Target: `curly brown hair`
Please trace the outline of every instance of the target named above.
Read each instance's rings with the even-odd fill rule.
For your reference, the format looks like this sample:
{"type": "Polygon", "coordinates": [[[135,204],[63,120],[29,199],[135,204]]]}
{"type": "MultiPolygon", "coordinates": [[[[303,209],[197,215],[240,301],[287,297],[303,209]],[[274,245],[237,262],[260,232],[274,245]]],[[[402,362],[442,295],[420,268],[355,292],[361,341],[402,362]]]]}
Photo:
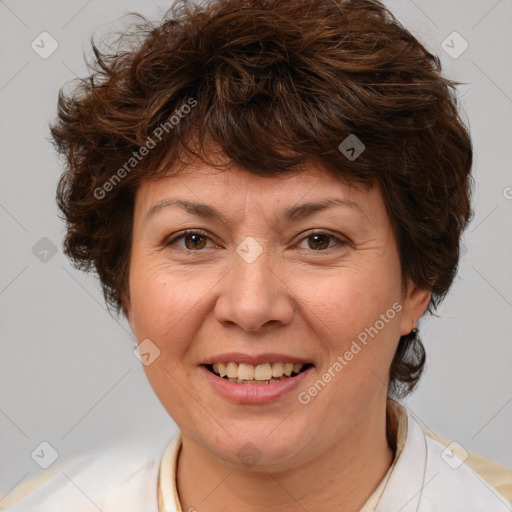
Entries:
{"type": "MultiPolygon", "coordinates": [[[[318,162],[335,176],[354,186],[380,186],[396,237],[403,277],[432,292],[428,310],[432,314],[447,292],[457,271],[460,235],[472,216],[470,201],[471,187],[472,141],[458,113],[455,88],[459,83],[442,77],[440,59],[428,51],[378,0],[215,0],[203,6],[179,2],[155,25],[139,15],[131,28],[102,50],[91,40],[94,56],[89,65],[90,74],[68,93],[59,91],[58,117],[50,129],[57,149],[66,159],[66,168],[58,184],[57,201],[68,226],[63,249],[78,268],[97,272],[107,304],[119,314],[129,293],[128,277],[135,191],[142,180],[167,174],[191,157],[217,167],[209,158],[212,146],[220,148],[229,161],[258,176],[273,176],[299,171],[308,160],[318,162]],[[364,142],[365,151],[353,161],[340,151],[339,144],[352,134],[364,142]]],[[[425,364],[425,350],[416,332],[401,337],[390,371],[389,393],[403,397],[416,386],[425,364]]]]}

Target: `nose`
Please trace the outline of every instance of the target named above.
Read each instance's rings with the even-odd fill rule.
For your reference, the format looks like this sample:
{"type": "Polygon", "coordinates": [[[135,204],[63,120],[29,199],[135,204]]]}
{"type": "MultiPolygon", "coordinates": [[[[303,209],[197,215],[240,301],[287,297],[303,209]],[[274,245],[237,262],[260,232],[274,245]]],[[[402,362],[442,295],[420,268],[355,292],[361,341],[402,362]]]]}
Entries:
{"type": "Polygon", "coordinates": [[[215,308],[215,314],[218,321],[225,324],[236,324],[245,331],[256,332],[271,326],[285,325],[291,322],[294,313],[293,300],[293,294],[289,283],[280,268],[279,262],[276,263],[268,251],[264,251],[252,261],[241,256],[237,253],[233,259],[233,265],[226,278],[222,280],[222,287],[215,308]]]}

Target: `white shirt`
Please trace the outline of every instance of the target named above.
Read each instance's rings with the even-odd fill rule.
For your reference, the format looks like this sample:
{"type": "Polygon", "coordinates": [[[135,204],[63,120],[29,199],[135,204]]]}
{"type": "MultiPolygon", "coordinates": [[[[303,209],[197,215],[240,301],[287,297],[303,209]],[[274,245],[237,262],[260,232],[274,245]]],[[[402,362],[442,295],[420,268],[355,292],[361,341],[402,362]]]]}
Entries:
{"type": "MultiPolygon", "coordinates": [[[[181,443],[181,434],[177,434],[161,453],[161,449],[147,454],[140,448],[121,449],[117,448],[99,456],[82,457],[59,471],[9,509],[9,512],[134,512],[183,512],[180,506],[176,485],[176,469],[181,443]]],[[[512,504],[499,494],[441,444],[429,436],[404,406],[389,399],[388,410],[395,419],[396,451],[394,461],[382,480],[360,512],[512,512],[512,504]]]]}

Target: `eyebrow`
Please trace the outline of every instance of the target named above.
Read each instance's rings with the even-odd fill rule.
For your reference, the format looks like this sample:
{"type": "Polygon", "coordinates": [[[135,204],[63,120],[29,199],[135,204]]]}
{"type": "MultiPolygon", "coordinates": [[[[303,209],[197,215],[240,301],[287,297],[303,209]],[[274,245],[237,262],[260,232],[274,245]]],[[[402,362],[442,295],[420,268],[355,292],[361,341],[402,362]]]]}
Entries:
{"type": "MultiPolygon", "coordinates": [[[[368,215],[358,203],[347,199],[337,198],[327,198],[320,201],[303,203],[299,205],[290,207],[283,212],[281,216],[281,220],[287,222],[293,222],[313,214],[335,206],[350,208],[365,218],[369,219],[368,215]]],[[[170,207],[176,206],[195,216],[206,218],[214,218],[225,224],[229,224],[228,220],[219,210],[212,206],[204,203],[200,203],[187,200],[183,200],[166,198],[159,201],[147,210],[144,221],[146,221],[160,211],[170,207]]]]}

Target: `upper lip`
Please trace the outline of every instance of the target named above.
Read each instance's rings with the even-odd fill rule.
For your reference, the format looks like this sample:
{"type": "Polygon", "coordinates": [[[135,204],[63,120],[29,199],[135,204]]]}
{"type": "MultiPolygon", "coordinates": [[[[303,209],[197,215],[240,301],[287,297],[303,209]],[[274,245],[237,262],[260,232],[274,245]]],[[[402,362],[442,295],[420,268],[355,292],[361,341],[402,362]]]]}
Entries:
{"type": "Polygon", "coordinates": [[[312,363],[311,360],[299,357],[276,353],[265,353],[254,355],[237,352],[230,352],[209,357],[200,363],[201,364],[205,365],[217,363],[227,363],[231,362],[249,364],[254,366],[266,363],[274,363],[278,362],[283,363],[300,363],[304,364],[308,363],[312,363]]]}

